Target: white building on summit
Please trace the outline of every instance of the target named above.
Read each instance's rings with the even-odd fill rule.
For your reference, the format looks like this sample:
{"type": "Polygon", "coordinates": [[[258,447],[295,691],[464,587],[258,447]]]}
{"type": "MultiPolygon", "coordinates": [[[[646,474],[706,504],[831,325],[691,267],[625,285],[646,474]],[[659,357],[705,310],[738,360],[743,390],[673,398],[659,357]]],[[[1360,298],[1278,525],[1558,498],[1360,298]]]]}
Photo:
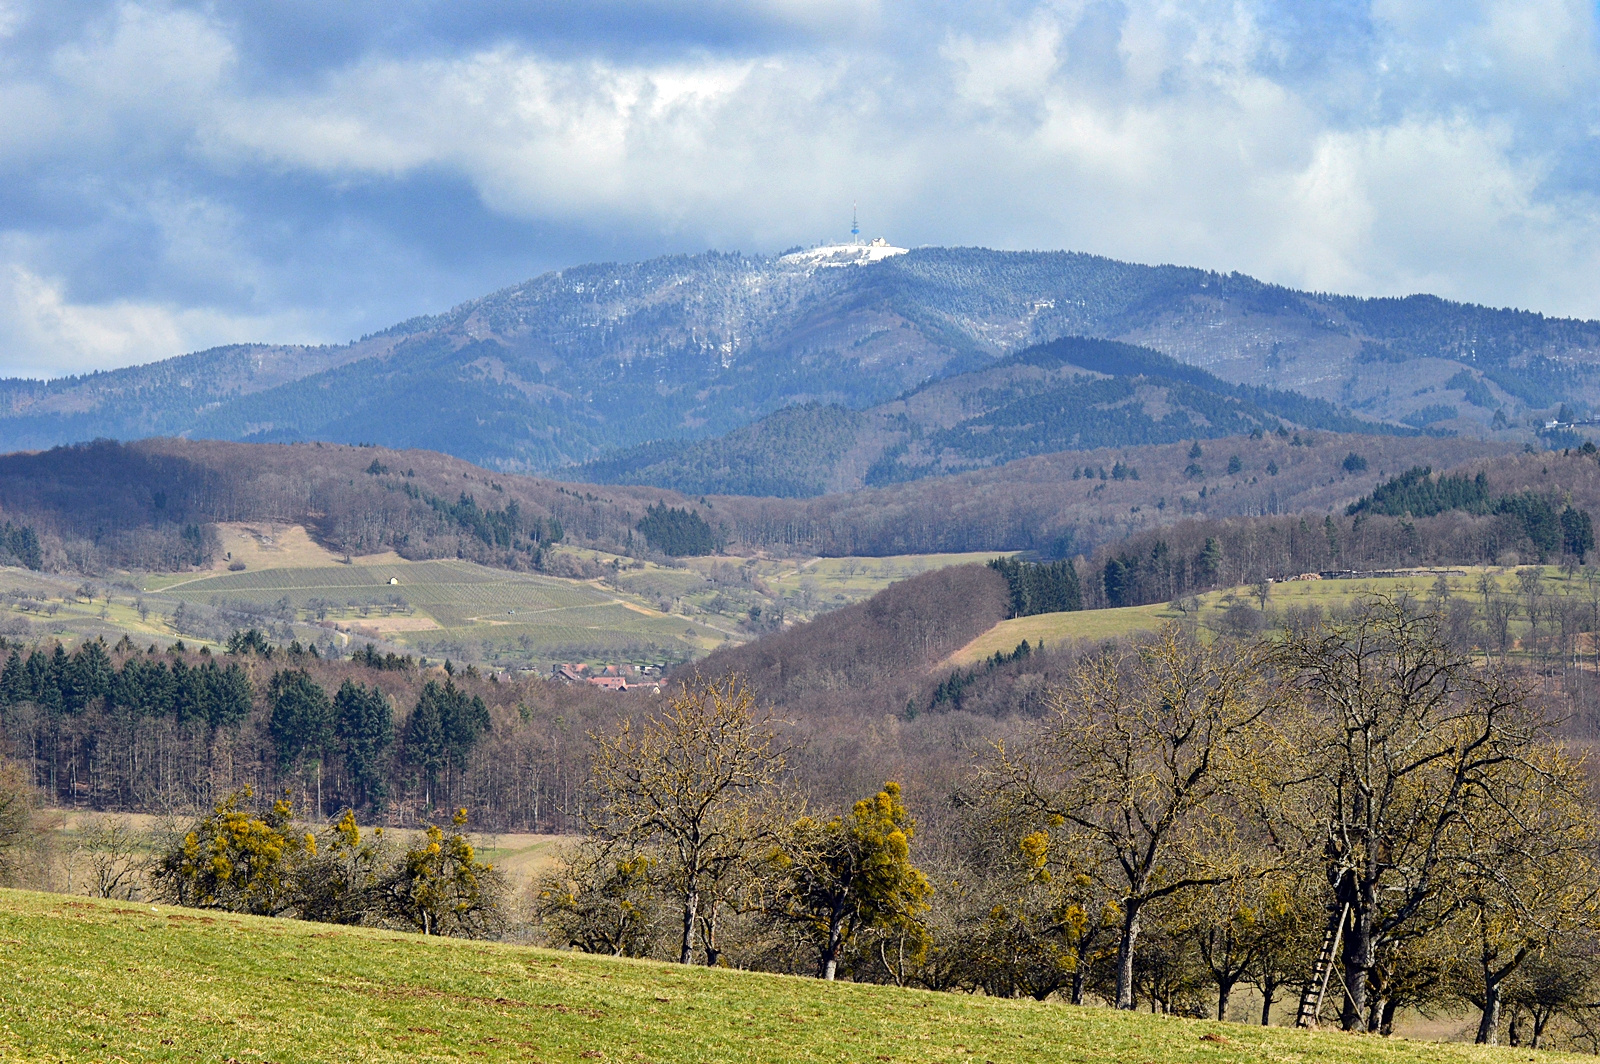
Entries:
{"type": "Polygon", "coordinates": [[[851,233],[852,239],[849,243],[827,244],[783,255],[779,261],[790,264],[810,266],[835,266],[866,265],[899,255],[907,253],[907,249],[892,245],[881,236],[863,244],[859,239],[860,229],[853,209],[851,233]]]}
{"type": "Polygon", "coordinates": [[[795,252],[782,256],[780,261],[799,265],[832,266],[867,265],[895,256],[907,253],[907,249],[891,245],[883,237],[879,237],[864,245],[859,243],[826,245],[795,252]]]}

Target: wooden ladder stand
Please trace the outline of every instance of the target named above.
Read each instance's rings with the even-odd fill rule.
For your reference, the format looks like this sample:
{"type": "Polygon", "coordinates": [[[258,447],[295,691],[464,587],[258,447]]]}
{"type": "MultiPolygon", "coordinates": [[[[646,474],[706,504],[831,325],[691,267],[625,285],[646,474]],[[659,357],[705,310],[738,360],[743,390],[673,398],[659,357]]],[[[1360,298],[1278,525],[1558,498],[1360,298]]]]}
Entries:
{"type": "Polygon", "coordinates": [[[1327,928],[1311,981],[1305,987],[1300,1000],[1295,1026],[1301,1028],[1310,1028],[1316,1026],[1335,960],[1339,950],[1344,926],[1349,916],[1350,905],[1346,903],[1342,908],[1338,920],[1327,928]]]}

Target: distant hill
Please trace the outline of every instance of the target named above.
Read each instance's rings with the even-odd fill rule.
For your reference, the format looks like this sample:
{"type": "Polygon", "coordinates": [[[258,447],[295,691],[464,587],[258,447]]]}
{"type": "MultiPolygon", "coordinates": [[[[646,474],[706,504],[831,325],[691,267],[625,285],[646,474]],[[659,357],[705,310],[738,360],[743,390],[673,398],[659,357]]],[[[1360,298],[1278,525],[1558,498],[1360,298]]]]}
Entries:
{"type": "MultiPolygon", "coordinates": [[[[160,434],[272,442],[311,440],[437,449],[497,470],[548,472],[647,442],[720,436],[785,408],[810,403],[861,412],[1063,336],[1106,338],[1142,345],[1229,382],[1307,396],[1374,420],[1523,442],[1564,401],[1577,413],[1600,402],[1600,324],[1458,304],[1430,297],[1363,299],[1296,292],[1244,277],[1171,266],[1140,266],[1084,254],[928,248],[865,265],[829,265],[807,256],[767,257],[717,253],[578,267],[548,274],[432,317],[415,318],[351,345],[320,348],[232,347],[124,370],[50,382],[0,381],[0,451],[101,437],[128,439],[160,434]]],[[[959,457],[973,441],[950,437],[942,450],[959,457]]]]}
{"type": "MultiPolygon", "coordinates": [[[[883,555],[993,550],[1069,555],[1186,518],[1342,510],[1383,478],[1421,464],[1441,470],[1515,450],[1507,445],[1464,439],[1351,435],[1283,430],[1238,437],[1193,442],[1053,453],[946,476],[806,499],[697,494],[653,487],[583,485],[492,471],[437,452],[314,443],[290,445],[160,439],[124,444],[106,441],[0,456],[0,562],[96,572],[114,568],[173,570],[210,562],[216,550],[211,524],[258,520],[305,526],[322,545],[343,555],[393,551],[408,559],[459,558],[515,569],[539,568],[548,545],[559,541],[624,553],[677,548],[649,540],[649,508],[664,506],[732,552],[796,555],[883,555]]],[[[845,415],[816,407],[792,416],[816,421],[845,415]]],[[[832,436],[795,430],[822,454],[832,436]]],[[[752,460],[749,476],[786,476],[783,466],[768,475],[752,460]]]]}
{"type": "Polygon", "coordinates": [[[1416,435],[1418,430],[1348,416],[1330,403],[1290,392],[1228,383],[1203,370],[1183,364],[1147,348],[1111,341],[1064,337],[980,368],[930,382],[896,399],[859,412],[836,405],[809,404],[789,408],[716,439],[655,441],[580,465],[563,475],[590,482],[648,484],[694,493],[805,497],[990,467],[1037,454],[1243,435],[1292,426],[1384,435],[1416,435]]]}
{"type": "Polygon", "coordinates": [[[653,489],[606,488],[584,492],[556,482],[495,473],[435,452],[315,444],[271,445],[155,439],[125,445],[106,441],[0,456],[0,512],[11,525],[0,525],[0,561],[18,562],[6,529],[20,526],[35,534],[42,545],[38,561],[46,568],[99,572],[114,568],[177,570],[211,563],[217,547],[211,526],[217,522],[262,521],[304,525],[322,545],[348,556],[393,551],[408,559],[459,558],[511,569],[539,568],[548,545],[561,541],[622,547],[636,537],[635,526],[652,504],[687,505],[677,494],[653,489]]]}
{"type": "Polygon", "coordinates": [[[841,555],[869,555],[1004,550],[1067,556],[1187,519],[1340,512],[1383,478],[1420,464],[1448,470],[1474,460],[1499,459],[1523,450],[1506,444],[1460,438],[1370,436],[1286,430],[1200,441],[1198,457],[1193,442],[1058,452],[1019,459],[1003,465],[811,498],[705,497],[707,520],[718,526],[730,549],[841,555]]]}

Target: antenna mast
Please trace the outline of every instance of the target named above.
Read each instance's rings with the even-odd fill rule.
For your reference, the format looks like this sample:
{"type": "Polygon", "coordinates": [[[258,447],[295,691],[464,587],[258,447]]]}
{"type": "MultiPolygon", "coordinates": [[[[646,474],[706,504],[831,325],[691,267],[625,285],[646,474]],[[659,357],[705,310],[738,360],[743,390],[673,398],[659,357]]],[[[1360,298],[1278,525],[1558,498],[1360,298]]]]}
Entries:
{"type": "Polygon", "coordinates": [[[857,217],[857,205],[853,201],[852,208],[852,226],[851,231],[853,244],[859,244],[859,234],[860,232],[857,217]]]}

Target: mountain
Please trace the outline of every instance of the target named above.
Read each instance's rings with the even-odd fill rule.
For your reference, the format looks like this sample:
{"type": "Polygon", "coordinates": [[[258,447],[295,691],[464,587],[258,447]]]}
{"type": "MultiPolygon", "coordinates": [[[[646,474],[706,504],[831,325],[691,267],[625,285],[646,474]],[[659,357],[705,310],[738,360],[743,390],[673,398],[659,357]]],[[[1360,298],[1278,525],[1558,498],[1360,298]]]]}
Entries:
{"type": "Polygon", "coordinates": [[[655,485],[687,493],[807,497],[987,468],[1039,454],[1259,434],[1289,425],[1380,435],[1417,435],[1417,430],[1350,417],[1328,402],[1278,390],[1230,384],[1205,371],[1132,344],[1073,337],[1049,342],[981,368],[930,382],[890,402],[859,412],[838,405],[808,404],[791,407],[715,439],[655,441],[587,462],[565,474],[589,482],[655,485]]]}
{"type": "Polygon", "coordinates": [[[983,369],[1035,345],[1071,335],[1109,339],[1145,346],[1229,383],[1302,394],[1372,420],[1509,440],[1532,440],[1530,424],[1567,402],[1576,413],[1600,401],[1600,324],[1459,304],[1427,296],[1369,299],[1298,292],[1241,276],[1173,266],[1141,266],[1084,254],[937,248],[859,254],[847,249],[769,257],[716,253],[586,266],[550,273],[431,317],[416,318],[350,345],[319,348],[237,347],[188,355],[147,366],[49,382],[0,381],[0,449],[29,448],[99,436],[127,439],[157,434],[258,441],[320,440],[437,449],[498,470],[551,471],[655,440],[698,439],[725,434],[787,407],[813,403],[866,412],[937,380],[983,369]]]}

